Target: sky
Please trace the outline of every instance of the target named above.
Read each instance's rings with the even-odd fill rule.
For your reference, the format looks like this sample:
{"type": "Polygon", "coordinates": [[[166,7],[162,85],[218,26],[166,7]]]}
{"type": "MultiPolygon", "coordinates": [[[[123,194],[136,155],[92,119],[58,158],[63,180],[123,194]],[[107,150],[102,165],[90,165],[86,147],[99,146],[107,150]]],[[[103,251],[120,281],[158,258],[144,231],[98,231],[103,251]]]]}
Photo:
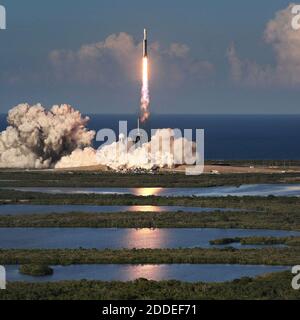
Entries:
{"type": "Polygon", "coordinates": [[[7,30],[0,30],[0,113],[5,113],[19,103],[40,103],[47,107],[57,104],[70,104],[84,113],[125,114],[138,112],[140,100],[141,80],[141,44],[144,26],[148,29],[149,42],[151,111],[155,113],[172,114],[299,114],[300,64],[300,31],[293,30],[290,23],[292,18],[290,1],[279,0],[253,1],[228,0],[224,1],[210,0],[153,0],[149,1],[137,0],[59,0],[44,1],[32,0],[0,0],[0,4],[5,6],[7,13],[7,30]]]}

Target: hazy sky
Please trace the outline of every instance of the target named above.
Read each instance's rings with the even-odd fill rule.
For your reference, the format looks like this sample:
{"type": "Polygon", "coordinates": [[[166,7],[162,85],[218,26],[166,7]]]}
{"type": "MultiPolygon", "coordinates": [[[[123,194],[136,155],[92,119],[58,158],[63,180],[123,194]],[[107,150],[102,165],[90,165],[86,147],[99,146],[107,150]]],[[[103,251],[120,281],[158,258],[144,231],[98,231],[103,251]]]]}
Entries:
{"type": "Polygon", "coordinates": [[[154,113],[217,113],[221,114],[282,113],[299,113],[300,79],[300,31],[291,30],[289,1],[280,0],[254,1],[229,0],[224,1],[204,0],[147,0],[59,0],[44,1],[32,0],[0,0],[7,10],[7,31],[0,30],[0,112],[4,112],[21,102],[35,103],[40,102],[47,107],[55,104],[68,103],[86,113],[134,113],[139,109],[140,89],[141,42],[144,27],[148,28],[149,37],[151,108],[154,113]]]}

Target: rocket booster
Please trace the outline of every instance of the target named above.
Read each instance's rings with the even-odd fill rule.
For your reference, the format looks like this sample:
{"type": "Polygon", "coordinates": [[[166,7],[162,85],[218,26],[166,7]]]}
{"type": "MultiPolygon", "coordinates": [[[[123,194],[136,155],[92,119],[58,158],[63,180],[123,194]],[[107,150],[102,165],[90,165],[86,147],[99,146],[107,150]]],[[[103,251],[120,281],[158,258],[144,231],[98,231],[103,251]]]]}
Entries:
{"type": "Polygon", "coordinates": [[[143,57],[147,57],[148,53],[147,50],[148,52],[147,47],[147,31],[148,30],[144,29],[144,33],[143,46],[143,57]]]}

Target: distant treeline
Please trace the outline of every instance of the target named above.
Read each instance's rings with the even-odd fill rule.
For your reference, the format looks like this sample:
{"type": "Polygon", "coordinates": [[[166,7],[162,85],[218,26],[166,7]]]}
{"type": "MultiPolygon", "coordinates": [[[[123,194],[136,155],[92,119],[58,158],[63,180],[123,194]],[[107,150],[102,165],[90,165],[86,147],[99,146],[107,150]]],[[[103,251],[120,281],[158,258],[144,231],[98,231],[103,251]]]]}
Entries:
{"type": "Polygon", "coordinates": [[[291,167],[300,166],[300,159],[298,160],[275,160],[277,159],[271,160],[254,160],[248,159],[250,160],[206,160],[205,163],[207,165],[221,165],[242,166],[249,166],[278,167],[284,168],[291,167]]]}

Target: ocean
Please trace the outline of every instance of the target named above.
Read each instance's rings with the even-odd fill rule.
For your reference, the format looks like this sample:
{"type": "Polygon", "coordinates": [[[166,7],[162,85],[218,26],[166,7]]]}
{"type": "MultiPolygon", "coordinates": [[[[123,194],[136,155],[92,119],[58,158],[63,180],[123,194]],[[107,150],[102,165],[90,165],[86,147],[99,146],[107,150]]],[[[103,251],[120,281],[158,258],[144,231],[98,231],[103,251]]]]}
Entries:
{"type": "MultiPolygon", "coordinates": [[[[205,129],[205,158],[213,160],[234,160],[257,159],[295,160],[300,159],[300,150],[299,146],[300,136],[300,115],[152,115],[150,120],[145,129],[169,128],[190,129],[205,129]]],[[[137,127],[137,118],[133,115],[101,115],[90,115],[90,121],[88,127],[97,131],[102,128],[112,128],[118,135],[118,120],[127,120],[129,130],[137,127]]],[[[0,131],[4,130],[7,126],[6,121],[6,115],[0,115],[0,131]]]]}

